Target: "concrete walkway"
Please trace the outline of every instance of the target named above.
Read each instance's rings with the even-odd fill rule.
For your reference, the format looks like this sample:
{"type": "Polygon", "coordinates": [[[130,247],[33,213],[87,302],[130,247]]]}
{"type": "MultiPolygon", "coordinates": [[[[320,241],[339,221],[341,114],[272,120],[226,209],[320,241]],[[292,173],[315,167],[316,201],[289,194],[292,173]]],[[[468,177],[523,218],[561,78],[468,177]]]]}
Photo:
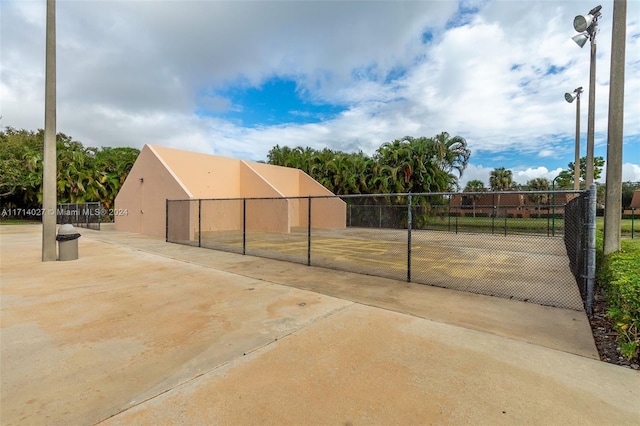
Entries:
{"type": "Polygon", "coordinates": [[[0,226],[1,319],[0,351],[0,424],[222,424],[320,424],[352,425],[369,424],[638,424],[640,420],[640,373],[598,361],[586,316],[582,313],[413,284],[171,244],[138,235],[115,232],[107,226],[103,231],[80,230],[80,259],[67,262],[40,262],[41,228],[35,225],[0,226]]]}

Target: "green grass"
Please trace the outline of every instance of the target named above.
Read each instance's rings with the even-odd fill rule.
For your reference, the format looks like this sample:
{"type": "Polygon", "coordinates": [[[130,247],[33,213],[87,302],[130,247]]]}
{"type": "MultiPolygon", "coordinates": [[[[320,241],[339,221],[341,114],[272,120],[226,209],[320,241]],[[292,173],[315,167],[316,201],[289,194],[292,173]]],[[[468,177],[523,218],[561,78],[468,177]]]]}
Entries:
{"type": "Polygon", "coordinates": [[[3,219],[1,220],[0,221],[0,226],[3,225],[19,225],[34,224],[38,224],[42,222],[30,220],[12,219],[3,219]]]}
{"type": "MultiPolygon", "coordinates": [[[[621,234],[630,236],[632,228],[632,219],[621,219],[621,234]]],[[[633,221],[634,234],[634,238],[640,238],[640,218],[635,218],[633,221]]],[[[596,217],[596,229],[600,230],[604,229],[604,217],[596,217]]]]}
{"type": "MultiPolygon", "coordinates": [[[[448,217],[444,216],[432,217],[424,217],[417,215],[414,219],[413,226],[417,229],[425,229],[442,230],[464,232],[493,233],[504,233],[506,225],[507,234],[524,234],[528,233],[537,234],[548,234],[563,235],[564,219],[560,218],[508,218],[474,217],[465,216],[461,217],[448,217]]],[[[621,232],[623,236],[630,237],[632,223],[631,219],[621,219],[621,232]]],[[[640,220],[634,220],[634,238],[640,238],[640,220]]],[[[596,229],[601,230],[604,228],[604,219],[601,217],[596,217],[596,229]]]]}
{"type": "Polygon", "coordinates": [[[621,240],[621,251],[609,255],[603,259],[602,253],[602,239],[600,234],[597,239],[597,248],[600,260],[598,267],[598,283],[603,288],[608,304],[608,316],[612,319],[614,327],[618,333],[618,344],[623,355],[630,360],[640,355],[640,239],[628,240],[621,240]]]}

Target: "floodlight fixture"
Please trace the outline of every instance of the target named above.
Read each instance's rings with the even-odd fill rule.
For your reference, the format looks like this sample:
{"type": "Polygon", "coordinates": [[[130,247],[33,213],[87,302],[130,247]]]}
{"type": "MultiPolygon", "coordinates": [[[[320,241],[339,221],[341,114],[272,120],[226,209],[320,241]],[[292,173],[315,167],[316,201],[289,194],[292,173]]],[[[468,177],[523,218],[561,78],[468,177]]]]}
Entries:
{"type": "Polygon", "coordinates": [[[583,91],[583,87],[577,87],[573,92],[569,92],[565,93],[565,100],[570,103],[572,103],[575,99],[580,97],[580,95],[583,91]]]}
{"type": "Polygon", "coordinates": [[[591,26],[595,23],[600,15],[601,6],[599,5],[591,10],[587,15],[577,15],[574,19],[573,24],[575,31],[581,32],[588,31],[591,26]]]}
{"type": "Polygon", "coordinates": [[[574,173],[574,190],[580,190],[580,180],[579,182],[580,174],[580,129],[580,96],[583,91],[583,87],[578,87],[571,93],[565,93],[565,100],[571,104],[577,98],[576,107],[576,122],[575,145],[574,173]]]}
{"type": "MultiPolygon", "coordinates": [[[[586,15],[579,15],[575,17],[573,23],[575,30],[580,33],[571,38],[582,48],[589,39],[591,45],[590,60],[589,102],[588,111],[586,170],[585,182],[588,189],[593,182],[594,170],[594,131],[595,99],[596,47],[596,39],[598,19],[601,15],[601,6],[599,5],[594,8],[586,15]]],[[[565,99],[570,102],[570,98],[565,95],[565,99]]]]}
{"type": "Polygon", "coordinates": [[[595,18],[591,15],[579,15],[574,18],[573,25],[575,30],[579,32],[583,32],[586,31],[589,26],[593,23],[594,19],[595,18]]]}
{"type": "Polygon", "coordinates": [[[582,48],[586,43],[588,39],[589,41],[589,37],[587,34],[581,33],[582,34],[578,34],[572,37],[572,39],[578,46],[582,48]]]}

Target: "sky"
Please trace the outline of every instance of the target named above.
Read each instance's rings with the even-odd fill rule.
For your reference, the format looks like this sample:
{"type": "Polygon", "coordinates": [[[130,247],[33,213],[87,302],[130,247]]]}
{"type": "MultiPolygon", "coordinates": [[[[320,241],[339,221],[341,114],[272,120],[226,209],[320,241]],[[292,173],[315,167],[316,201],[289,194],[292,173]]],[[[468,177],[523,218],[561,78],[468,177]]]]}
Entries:
{"type": "MultiPolygon", "coordinates": [[[[586,155],[590,44],[581,49],[572,41],[574,17],[602,4],[597,42],[595,105],[595,155],[606,158],[613,1],[489,1],[482,0],[396,1],[217,1],[139,0],[133,1],[57,0],[57,129],[88,146],[135,147],[151,144],[255,161],[266,161],[268,151],[276,145],[374,154],[379,145],[407,136],[431,137],[444,131],[465,138],[472,153],[460,186],[475,178],[488,185],[490,171],[501,166],[512,170],[515,181],[523,184],[536,177],[552,179],[574,159],[576,106],[565,101],[564,94],[582,85],[580,155],[586,155]]],[[[0,127],[34,130],[44,127],[45,31],[46,0],[2,0],[0,7],[0,127]]],[[[623,181],[640,181],[640,0],[629,0],[627,5],[623,169],[623,181]]]]}

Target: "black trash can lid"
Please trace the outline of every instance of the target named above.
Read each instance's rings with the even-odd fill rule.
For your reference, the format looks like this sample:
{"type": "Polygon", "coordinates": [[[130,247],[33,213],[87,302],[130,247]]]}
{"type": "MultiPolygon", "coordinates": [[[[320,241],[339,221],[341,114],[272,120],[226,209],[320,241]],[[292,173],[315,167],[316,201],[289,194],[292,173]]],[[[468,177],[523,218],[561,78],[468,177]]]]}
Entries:
{"type": "Polygon", "coordinates": [[[65,241],[77,239],[81,236],[74,227],[70,224],[64,224],[58,229],[58,233],[56,237],[56,241],[65,241]]]}

